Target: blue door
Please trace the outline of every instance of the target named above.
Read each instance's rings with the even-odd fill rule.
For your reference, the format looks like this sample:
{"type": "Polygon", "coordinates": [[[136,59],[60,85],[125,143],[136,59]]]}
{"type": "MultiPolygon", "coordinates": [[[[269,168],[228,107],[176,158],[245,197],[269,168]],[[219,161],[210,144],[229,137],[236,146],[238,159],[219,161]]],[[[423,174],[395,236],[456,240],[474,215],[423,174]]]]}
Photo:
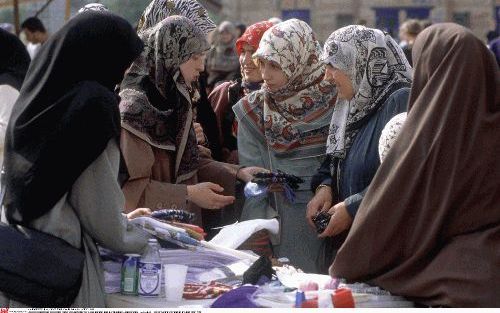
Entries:
{"type": "Polygon", "coordinates": [[[282,19],[285,20],[291,19],[294,18],[301,20],[309,24],[310,24],[310,11],[308,10],[283,10],[282,13],[282,19]]]}
{"type": "Polygon", "coordinates": [[[413,7],[411,8],[407,8],[406,11],[408,20],[409,19],[415,19],[424,20],[429,18],[431,8],[425,7],[419,7],[417,8],[413,7]]]}
{"type": "Polygon", "coordinates": [[[398,34],[399,28],[399,8],[374,8],[376,17],[376,28],[386,31],[394,37],[398,34]]]}

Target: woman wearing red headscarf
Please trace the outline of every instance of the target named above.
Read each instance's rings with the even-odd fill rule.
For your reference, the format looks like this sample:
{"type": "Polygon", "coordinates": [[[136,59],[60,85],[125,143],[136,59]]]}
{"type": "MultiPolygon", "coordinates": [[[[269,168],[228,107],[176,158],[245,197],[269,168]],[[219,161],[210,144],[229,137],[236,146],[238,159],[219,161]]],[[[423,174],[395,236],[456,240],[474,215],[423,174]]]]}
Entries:
{"type": "Polygon", "coordinates": [[[260,89],[262,82],[262,77],[259,67],[253,62],[252,57],[253,53],[257,50],[260,41],[265,31],[273,26],[272,22],[264,21],[251,25],[237,41],[236,46],[242,73],[242,80],[226,82],[220,85],[208,96],[216,115],[221,138],[220,138],[223,154],[223,161],[238,164],[237,141],[236,135],[237,129],[237,123],[233,112],[230,108],[234,105],[242,98],[253,91],[260,89]]]}

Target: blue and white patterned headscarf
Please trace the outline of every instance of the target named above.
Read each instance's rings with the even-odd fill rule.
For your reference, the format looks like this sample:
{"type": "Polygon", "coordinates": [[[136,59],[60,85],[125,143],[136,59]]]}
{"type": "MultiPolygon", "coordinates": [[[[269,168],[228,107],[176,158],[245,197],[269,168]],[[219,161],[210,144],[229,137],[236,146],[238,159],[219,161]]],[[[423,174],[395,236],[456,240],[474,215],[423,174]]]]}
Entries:
{"type": "Polygon", "coordinates": [[[390,35],[380,30],[357,25],[352,25],[340,29],[332,33],[325,43],[322,58],[323,62],[343,71],[348,75],[353,86],[355,94],[351,101],[339,100],[335,106],[327,143],[327,153],[337,158],[344,158],[354,139],[359,130],[382,105],[394,91],[403,87],[409,87],[412,80],[412,70],[402,50],[390,35]]]}

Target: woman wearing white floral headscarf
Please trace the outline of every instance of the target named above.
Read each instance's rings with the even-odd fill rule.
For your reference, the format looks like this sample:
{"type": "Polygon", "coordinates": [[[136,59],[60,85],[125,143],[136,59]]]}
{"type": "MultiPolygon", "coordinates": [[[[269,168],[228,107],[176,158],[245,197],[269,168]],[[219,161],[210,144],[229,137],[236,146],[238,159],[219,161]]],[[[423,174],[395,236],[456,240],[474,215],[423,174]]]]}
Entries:
{"type": "Polygon", "coordinates": [[[320,61],[321,47],[309,25],[296,19],[292,19],[274,26],[265,32],[254,57],[258,59],[264,82],[262,89],[248,95],[233,107],[238,121],[238,143],[240,164],[260,166],[276,171],[281,170],[300,177],[305,181],[296,193],[296,200],[293,204],[280,194],[274,194],[262,199],[248,198],[243,209],[242,219],[269,218],[279,217],[281,225],[280,243],[275,245],[274,254],[288,257],[293,264],[309,272],[317,272],[316,262],[320,242],[304,220],[306,204],[310,198],[309,185],[313,174],[325,158],[325,144],[328,134],[329,125],[336,100],[336,90],[332,84],[323,80],[325,65],[320,61]]]}
{"type": "Polygon", "coordinates": [[[328,158],[314,178],[311,186],[316,195],[308,205],[307,217],[310,221],[318,211],[325,211],[332,214],[329,225],[320,237],[327,238],[324,252],[325,268],[330,265],[338,244],[343,242],[342,236],[335,237],[349,229],[366,190],[380,165],[378,150],[379,139],[383,128],[392,117],[406,110],[412,75],[411,68],[401,49],[391,36],[379,30],[355,25],[342,28],[334,32],[328,39],[324,48],[323,60],[327,65],[326,79],[335,83],[338,89],[340,101],[336,104],[331,124],[327,145],[328,158]]]}

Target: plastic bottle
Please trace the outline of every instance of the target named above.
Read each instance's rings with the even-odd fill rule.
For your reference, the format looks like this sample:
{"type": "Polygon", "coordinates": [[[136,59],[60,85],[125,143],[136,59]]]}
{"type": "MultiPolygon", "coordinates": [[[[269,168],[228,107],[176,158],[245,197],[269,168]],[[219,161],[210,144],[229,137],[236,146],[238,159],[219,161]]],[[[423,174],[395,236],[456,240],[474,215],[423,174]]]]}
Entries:
{"type": "Polygon", "coordinates": [[[148,297],[158,297],[160,293],[161,286],[162,270],[162,266],[160,257],[159,252],[159,245],[157,239],[148,239],[148,245],[138,264],[139,270],[139,286],[138,290],[139,296],[148,297]]]}

